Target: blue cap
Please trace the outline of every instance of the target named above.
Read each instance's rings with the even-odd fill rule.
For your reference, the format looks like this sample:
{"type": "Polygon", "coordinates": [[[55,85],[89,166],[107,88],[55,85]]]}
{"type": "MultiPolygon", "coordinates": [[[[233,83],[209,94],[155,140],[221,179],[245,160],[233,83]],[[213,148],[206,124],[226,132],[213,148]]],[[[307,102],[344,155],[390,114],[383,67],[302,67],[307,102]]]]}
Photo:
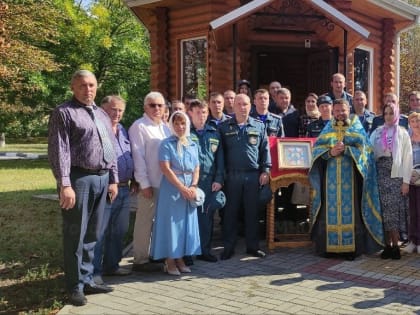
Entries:
{"type": "Polygon", "coordinates": [[[226,202],[226,197],[223,191],[219,190],[211,193],[208,199],[207,208],[208,211],[212,211],[213,212],[223,208],[225,206],[226,202]]]}
{"type": "Polygon", "coordinates": [[[320,96],[317,100],[317,104],[318,106],[322,104],[328,104],[332,105],[333,104],[333,100],[329,96],[325,95],[324,96],[320,96]]]}

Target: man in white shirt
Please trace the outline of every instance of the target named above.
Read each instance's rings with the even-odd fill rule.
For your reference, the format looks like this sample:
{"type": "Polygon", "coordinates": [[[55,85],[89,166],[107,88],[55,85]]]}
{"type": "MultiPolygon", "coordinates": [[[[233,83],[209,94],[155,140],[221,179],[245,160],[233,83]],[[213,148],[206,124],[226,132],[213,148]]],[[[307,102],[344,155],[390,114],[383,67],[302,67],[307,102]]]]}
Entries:
{"type": "Polygon", "coordinates": [[[144,112],[143,116],[134,122],[129,130],[129,134],[134,165],[134,176],[140,187],[140,193],[138,199],[138,208],[137,208],[133,239],[133,248],[134,256],[133,271],[161,271],[163,266],[149,263],[149,252],[151,235],[153,220],[155,215],[156,201],[158,196],[160,183],[162,175],[159,165],[158,152],[161,141],[170,135],[170,130],[163,120],[163,116],[165,104],[165,99],[161,93],[152,91],[144,98],[144,112]]]}

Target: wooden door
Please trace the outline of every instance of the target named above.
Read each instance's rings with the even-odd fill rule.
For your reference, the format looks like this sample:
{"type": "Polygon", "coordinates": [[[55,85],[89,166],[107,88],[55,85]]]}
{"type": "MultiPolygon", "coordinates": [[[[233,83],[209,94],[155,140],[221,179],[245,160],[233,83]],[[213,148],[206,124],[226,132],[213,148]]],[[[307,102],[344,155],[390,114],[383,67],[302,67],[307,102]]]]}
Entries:
{"type": "Polygon", "coordinates": [[[332,48],[320,49],[294,48],[254,47],[252,55],[252,83],[255,88],[268,88],[269,83],[273,81],[279,81],[283,86],[291,90],[292,96],[292,102],[303,114],[304,110],[304,100],[309,92],[320,94],[327,92],[330,88],[330,76],[337,71],[337,56],[336,49],[332,48]]]}
{"type": "Polygon", "coordinates": [[[307,66],[307,84],[308,92],[313,92],[320,95],[327,92],[331,89],[330,87],[331,75],[338,71],[338,48],[327,48],[327,49],[319,51],[314,52],[308,55],[307,66]]]}

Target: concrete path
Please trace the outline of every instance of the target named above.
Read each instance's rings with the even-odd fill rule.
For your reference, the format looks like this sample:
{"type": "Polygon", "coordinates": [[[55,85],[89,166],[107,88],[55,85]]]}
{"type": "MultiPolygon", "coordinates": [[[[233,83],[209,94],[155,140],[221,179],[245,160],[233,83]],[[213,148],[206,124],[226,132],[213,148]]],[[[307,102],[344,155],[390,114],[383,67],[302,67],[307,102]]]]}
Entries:
{"type": "Polygon", "coordinates": [[[0,152],[0,160],[4,160],[23,159],[46,159],[48,155],[44,154],[31,153],[11,152],[0,152]]]}
{"type": "MultiPolygon", "coordinates": [[[[137,273],[124,277],[104,277],[105,281],[113,287],[114,291],[108,294],[88,295],[88,304],[82,307],[66,306],[57,314],[63,315],[68,314],[360,314],[420,314],[420,254],[403,255],[401,260],[383,260],[376,256],[363,256],[353,261],[334,259],[327,259],[316,256],[311,248],[278,249],[263,259],[243,255],[244,249],[239,246],[237,253],[231,260],[209,263],[196,260],[191,273],[178,277],[160,273],[137,273]]],[[[125,267],[130,268],[132,257],[124,260],[125,267]]],[[[220,254],[222,247],[216,247],[215,252],[220,254]]]]}

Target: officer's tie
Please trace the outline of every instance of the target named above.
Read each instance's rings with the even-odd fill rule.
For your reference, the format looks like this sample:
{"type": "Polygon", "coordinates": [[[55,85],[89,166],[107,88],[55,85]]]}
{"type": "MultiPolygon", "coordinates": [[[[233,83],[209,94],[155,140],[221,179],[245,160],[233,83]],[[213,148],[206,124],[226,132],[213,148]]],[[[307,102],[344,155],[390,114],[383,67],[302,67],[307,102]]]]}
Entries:
{"type": "Polygon", "coordinates": [[[97,119],[95,115],[95,110],[90,106],[85,106],[96,125],[100,139],[101,139],[103,149],[104,157],[104,161],[106,162],[110,162],[115,159],[114,147],[113,146],[110,140],[108,132],[105,126],[100,119],[97,119]]]}

